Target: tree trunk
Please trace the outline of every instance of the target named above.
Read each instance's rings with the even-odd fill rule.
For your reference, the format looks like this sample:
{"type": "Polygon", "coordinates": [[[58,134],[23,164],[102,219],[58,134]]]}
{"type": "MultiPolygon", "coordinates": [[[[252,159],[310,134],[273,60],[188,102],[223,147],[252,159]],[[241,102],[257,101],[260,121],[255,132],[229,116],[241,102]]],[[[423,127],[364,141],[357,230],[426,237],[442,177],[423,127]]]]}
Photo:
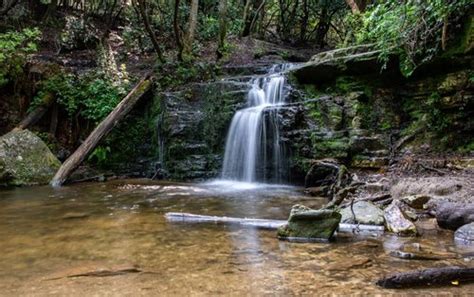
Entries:
{"type": "Polygon", "coordinates": [[[325,45],[325,39],[330,27],[330,22],[328,12],[326,7],[324,7],[321,12],[321,17],[320,15],[319,21],[316,32],[316,44],[320,47],[318,48],[323,48],[325,45]]]}
{"type": "Polygon", "coordinates": [[[219,3],[218,9],[219,17],[219,36],[217,54],[217,58],[218,60],[223,57],[225,49],[225,39],[227,31],[227,0],[220,0],[219,3]]]}
{"type": "Polygon", "coordinates": [[[466,268],[454,266],[448,266],[450,267],[434,268],[398,273],[379,279],[376,284],[384,288],[405,288],[421,286],[440,285],[450,285],[454,282],[463,283],[474,281],[474,268],[466,268]]]}
{"type": "Polygon", "coordinates": [[[152,84],[150,74],[146,74],[142,79],[114,109],[92,132],[89,136],[79,147],[63,164],[53,178],[51,182],[51,186],[61,186],[71,174],[107,134],[129,113],[140,98],[151,88],[152,84]]]}
{"type": "Polygon", "coordinates": [[[178,50],[178,60],[183,61],[183,45],[180,27],[179,26],[179,12],[180,0],[175,0],[174,12],[173,21],[173,25],[175,37],[176,42],[178,50]]]}
{"type": "Polygon", "coordinates": [[[41,119],[55,101],[54,97],[52,94],[48,93],[43,100],[42,104],[40,105],[26,116],[14,129],[15,130],[21,130],[26,129],[31,126],[33,125],[41,119]]]}
{"type": "Polygon", "coordinates": [[[351,8],[352,13],[357,14],[355,13],[360,13],[364,12],[367,6],[368,2],[368,0],[346,0],[347,5],[351,8]]]}
{"type": "Polygon", "coordinates": [[[188,22],[188,28],[185,40],[184,41],[183,48],[184,54],[187,58],[191,56],[192,52],[192,48],[194,40],[195,31],[196,29],[198,16],[199,0],[192,0],[191,3],[190,12],[188,22]]]}
{"type": "Polygon", "coordinates": [[[241,33],[241,37],[244,37],[249,35],[250,29],[249,31],[250,26],[249,13],[251,0],[246,0],[243,13],[243,19],[242,17],[243,23],[243,28],[241,33]]]}
{"type": "Polygon", "coordinates": [[[145,0],[136,0],[139,2],[134,4],[137,6],[142,19],[146,30],[152,42],[154,49],[158,56],[159,61],[163,63],[164,62],[164,58],[158,41],[150,24],[147,11],[146,6],[145,0]]]}

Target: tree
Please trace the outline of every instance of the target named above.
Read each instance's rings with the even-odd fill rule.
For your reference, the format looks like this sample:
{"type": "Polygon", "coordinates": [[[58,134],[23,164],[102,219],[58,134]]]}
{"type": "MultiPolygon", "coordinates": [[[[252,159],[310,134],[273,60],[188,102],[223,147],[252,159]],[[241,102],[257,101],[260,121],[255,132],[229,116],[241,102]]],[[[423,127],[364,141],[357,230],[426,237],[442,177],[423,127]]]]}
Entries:
{"type": "Polygon", "coordinates": [[[159,43],[151,26],[148,15],[146,1],[144,0],[133,0],[133,5],[135,5],[138,9],[140,15],[146,30],[152,42],[154,49],[157,54],[159,61],[163,63],[165,61],[163,56],[162,51],[159,45],[159,43]]]}
{"type": "Polygon", "coordinates": [[[175,0],[174,4],[173,24],[175,39],[178,50],[178,60],[183,61],[183,47],[182,34],[181,29],[179,25],[179,12],[180,0],[175,0]]]}
{"type": "Polygon", "coordinates": [[[351,8],[352,13],[355,13],[353,14],[364,12],[366,8],[368,3],[371,0],[346,0],[347,5],[351,8]]]}
{"type": "Polygon", "coordinates": [[[195,32],[197,23],[198,15],[199,0],[191,0],[191,4],[188,23],[188,28],[183,44],[183,54],[186,59],[188,59],[192,54],[192,50],[194,39],[195,32]]]}
{"type": "Polygon", "coordinates": [[[222,58],[224,52],[225,44],[225,39],[227,31],[227,0],[220,0],[219,3],[218,9],[219,19],[219,36],[218,40],[217,57],[218,59],[222,58]]]}

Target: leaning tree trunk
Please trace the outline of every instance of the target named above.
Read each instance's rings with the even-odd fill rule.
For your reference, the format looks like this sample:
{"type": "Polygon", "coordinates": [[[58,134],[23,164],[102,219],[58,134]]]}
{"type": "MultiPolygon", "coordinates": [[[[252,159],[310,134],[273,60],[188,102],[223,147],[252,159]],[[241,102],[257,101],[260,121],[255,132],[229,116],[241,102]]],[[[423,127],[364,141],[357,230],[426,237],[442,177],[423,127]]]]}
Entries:
{"type": "Polygon", "coordinates": [[[42,103],[26,116],[14,129],[15,130],[21,130],[26,129],[31,126],[33,125],[41,119],[55,101],[53,94],[49,93],[43,98],[43,99],[42,103]]]}
{"type": "Polygon", "coordinates": [[[67,179],[70,175],[99,143],[101,139],[105,137],[113,128],[116,125],[127,115],[142,96],[144,94],[150,89],[152,84],[150,74],[146,74],[142,79],[135,87],[114,109],[92,132],[89,136],[80,146],[63,164],[53,178],[51,182],[51,186],[61,186],[67,179]]]}

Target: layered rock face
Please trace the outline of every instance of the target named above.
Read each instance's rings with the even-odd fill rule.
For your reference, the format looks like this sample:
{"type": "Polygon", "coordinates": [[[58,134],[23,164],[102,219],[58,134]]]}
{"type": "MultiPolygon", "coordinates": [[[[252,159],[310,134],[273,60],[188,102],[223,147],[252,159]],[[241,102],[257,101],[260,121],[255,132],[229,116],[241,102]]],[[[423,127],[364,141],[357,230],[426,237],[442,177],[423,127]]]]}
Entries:
{"type": "MultiPolygon", "coordinates": [[[[474,130],[474,85],[470,68],[471,54],[464,54],[420,67],[410,78],[404,78],[400,73],[397,63],[390,62],[382,73],[376,56],[334,61],[319,57],[289,72],[286,104],[265,109],[266,114],[278,113],[278,127],[286,161],[284,178],[290,183],[303,185],[307,172],[317,159],[333,158],[349,167],[377,170],[390,164],[395,156],[410,152],[434,152],[448,148],[471,147],[474,130]]],[[[241,78],[235,77],[206,84],[191,85],[184,91],[162,94],[163,103],[160,118],[159,131],[162,147],[161,155],[163,163],[170,177],[178,179],[214,178],[219,175],[227,132],[233,113],[245,103],[250,76],[241,78]]]]}
{"type": "Polygon", "coordinates": [[[178,92],[161,94],[160,98],[162,103],[160,113],[158,117],[158,142],[160,158],[165,174],[174,179],[206,179],[215,177],[219,175],[224,151],[226,135],[234,112],[245,103],[247,90],[249,86],[243,82],[233,80],[229,81],[224,80],[205,84],[190,85],[188,89],[178,92]]]}
{"type": "Polygon", "coordinates": [[[61,164],[59,160],[55,157],[44,142],[37,136],[33,133],[27,130],[13,131],[6,134],[0,138],[0,185],[13,186],[33,185],[42,184],[47,184],[59,168],[61,164]]]}

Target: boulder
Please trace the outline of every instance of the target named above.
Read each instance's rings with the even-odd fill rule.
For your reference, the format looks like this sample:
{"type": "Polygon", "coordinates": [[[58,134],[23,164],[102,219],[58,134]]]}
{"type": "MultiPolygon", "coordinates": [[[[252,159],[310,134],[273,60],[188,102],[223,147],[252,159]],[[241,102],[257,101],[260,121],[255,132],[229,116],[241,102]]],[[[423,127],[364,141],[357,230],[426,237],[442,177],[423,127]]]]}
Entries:
{"type": "Polygon", "coordinates": [[[320,240],[327,240],[331,238],[338,226],[342,216],[338,212],[331,210],[314,210],[302,205],[294,205],[292,208],[287,224],[278,229],[278,236],[282,239],[291,239],[320,240]]]}
{"type": "Polygon", "coordinates": [[[404,235],[416,235],[417,231],[416,227],[411,221],[407,219],[397,203],[397,201],[393,201],[384,211],[384,215],[386,227],[388,230],[394,233],[404,235]]]}
{"type": "Polygon", "coordinates": [[[421,194],[419,195],[412,195],[403,197],[401,200],[402,201],[411,207],[417,209],[423,209],[424,204],[426,204],[431,198],[430,196],[421,194]]]}
{"type": "Polygon", "coordinates": [[[13,131],[6,134],[0,138],[0,185],[8,185],[19,186],[28,185],[47,184],[59,168],[61,164],[59,160],[55,157],[44,142],[37,136],[33,133],[27,130],[13,131]]]}
{"type": "Polygon", "coordinates": [[[346,208],[342,209],[341,214],[342,216],[341,221],[344,223],[356,223],[368,225],[384,225],[384,212],[374,204],[372,202],[364,201],[359,201],[354,203],[353,207],[347,206],[346,208]],[[355,219],[352,211],[353,209],[355,215],[355,219]]]}
{"type": "Polygon", "coordinates": [[[456,230],[455,234],[454,235],[455,241],[458,242],[465,244],[473,244],[474,246],[474,223],[470,223],[470,224],[463,225],[463,226],[456,230]]]}
{"type": "Polygon", "coordinates": [[[436,219],[439,226],[446,229],[455,230],[464,225],[474,222],[474,203],[463,203],[447,202],[439,203],[436,208],[436,219]]]}

